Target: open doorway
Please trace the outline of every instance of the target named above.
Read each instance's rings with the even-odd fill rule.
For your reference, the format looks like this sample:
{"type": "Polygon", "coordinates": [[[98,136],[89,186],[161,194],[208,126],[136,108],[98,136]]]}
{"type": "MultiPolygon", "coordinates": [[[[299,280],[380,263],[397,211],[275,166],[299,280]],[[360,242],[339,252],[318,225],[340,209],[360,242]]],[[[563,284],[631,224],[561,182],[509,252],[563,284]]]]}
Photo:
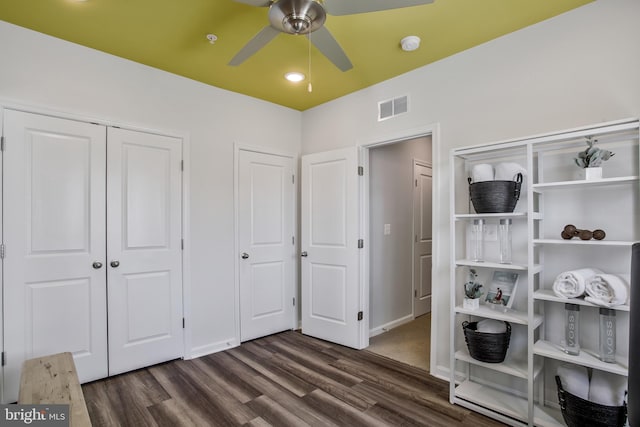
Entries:
{"type": "Polygon", "coordinates": [[[370,147],[367,151],[369,179],[368,193],[369,207],[369,273],[370,343],[368,350],[428,371],[430,370],[431,298],[432,200],[431,196],[432,184],[432,135],[424,135],[370,147]]]}

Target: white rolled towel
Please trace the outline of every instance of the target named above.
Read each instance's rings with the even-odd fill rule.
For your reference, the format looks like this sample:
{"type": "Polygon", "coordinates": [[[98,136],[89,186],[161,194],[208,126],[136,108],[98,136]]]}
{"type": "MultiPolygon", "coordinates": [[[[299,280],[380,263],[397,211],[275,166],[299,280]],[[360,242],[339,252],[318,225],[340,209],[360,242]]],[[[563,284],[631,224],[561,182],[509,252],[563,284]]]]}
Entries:
{"type": "Polygon", "coordinates": [[[519,172],[524,176],[526,176],[526,169],[517,163],[511,162],[500,162],[495,167],[495,180],[499,180],[516,181],[516,176],[519,172]]]}
{"type": "Polygon", "coordinates": [[[565,391],[583,399],[587,400],[589,396],[589,378],[587,368],[583,366],[568,364],[563,364],[557,367],[557,374],[560,378],[562,386],[565,391]]]}
{"type": "Polygon", "coordinates": [[[589,393],[588,400],[595,403],[608,406],[622,406],[624,402],[625,396],[627,389],[627,377],[609,373],[594,369],[593,371],[589,388],[589,393]]]}
{"type": "Polygon", "coordinates": [[[492,165],[488,164],[478,164],[473,166],[471,174],[472,183],[480,182],[485,181],[490,181],[494,180],[494,169],[492,165]]]}
{"type": "Polygon", "coordinates": [[[491,319],[486,319],[478,322],[476,329],[477,332],[488,333],[505,333],[507,329],[505,322],[491,319]]]}
{"type": "Polygon", "coordinates": [[[582,269],[571,270],[560,273],[556,278],[553,284],[553,291],[558,297],[569,298],[576,298],[581,296],[585,293],[586,287],[586,281],[597,274],[603,273],[602,271],[594,268],[580,268],[582,269]]]}
{"type": "Polygon", "coordinates": [[[628,301],[629,295],[629,285],[626,280],[619,276],[611,274],[597,274],[586,280],[586,295],[585,300],[594,304],[606,307],[611,307],[624,304],[628,301]]]}

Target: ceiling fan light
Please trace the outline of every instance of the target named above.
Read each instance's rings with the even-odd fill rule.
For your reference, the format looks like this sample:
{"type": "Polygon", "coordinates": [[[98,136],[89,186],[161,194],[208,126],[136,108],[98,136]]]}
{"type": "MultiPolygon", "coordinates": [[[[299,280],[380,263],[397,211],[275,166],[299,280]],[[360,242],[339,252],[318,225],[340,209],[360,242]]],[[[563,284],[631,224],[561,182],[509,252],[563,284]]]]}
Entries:
{"type": "Polygon", "coordinates": [[[285,78],[289,81],[295,83],[302,81],[305,79],[305,75],[299,72],[289,72],[285,74],[285,78]]]}

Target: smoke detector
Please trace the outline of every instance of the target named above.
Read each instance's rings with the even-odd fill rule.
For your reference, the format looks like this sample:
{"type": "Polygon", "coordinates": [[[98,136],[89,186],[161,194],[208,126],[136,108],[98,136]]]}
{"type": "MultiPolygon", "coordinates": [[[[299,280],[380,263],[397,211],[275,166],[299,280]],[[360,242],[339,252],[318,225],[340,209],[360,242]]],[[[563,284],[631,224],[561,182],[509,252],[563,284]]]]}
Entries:
{"type": "Polygon", "coordinates": [[[421,40],[419,37],[415,36],[408,36],[403,38],[400,42],[403,51],[412,51],[418,49],[421,40]]]}

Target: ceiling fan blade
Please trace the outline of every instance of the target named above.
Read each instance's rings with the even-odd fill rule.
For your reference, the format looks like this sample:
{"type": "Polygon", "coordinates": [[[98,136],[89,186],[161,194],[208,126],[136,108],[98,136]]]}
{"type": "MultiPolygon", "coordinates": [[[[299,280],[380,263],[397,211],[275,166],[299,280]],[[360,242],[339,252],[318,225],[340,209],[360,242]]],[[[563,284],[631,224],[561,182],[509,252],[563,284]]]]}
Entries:
{"type": "Polygon", "coordinates": [[[346,71],[354,67],[338,43],[328,30],[328,29],[324,26],[307,36],[317,49],[321,51],[334,65],[342,71],[346,71]]]}
{"type": "Polygon", "coordinates": [[[429,4],[434,3],[434,0],[324,0],[324,6],[327,13],[335,16],[356,14],[401,8],[429,4]]]}
{"type": "Polygon", "coordinates": [[[263,47],[279,34],[279,31],[270,26],[266,26],[249,41],[231,60],[227,65],[235,66],[239,65],[263,47]]]}
{"type": "Polygon", "coordinates": [[[259,7],[266,7],[270,5],[271,4],[271,0],[234,0],[234,1],[252,6],[259,7]]]}

